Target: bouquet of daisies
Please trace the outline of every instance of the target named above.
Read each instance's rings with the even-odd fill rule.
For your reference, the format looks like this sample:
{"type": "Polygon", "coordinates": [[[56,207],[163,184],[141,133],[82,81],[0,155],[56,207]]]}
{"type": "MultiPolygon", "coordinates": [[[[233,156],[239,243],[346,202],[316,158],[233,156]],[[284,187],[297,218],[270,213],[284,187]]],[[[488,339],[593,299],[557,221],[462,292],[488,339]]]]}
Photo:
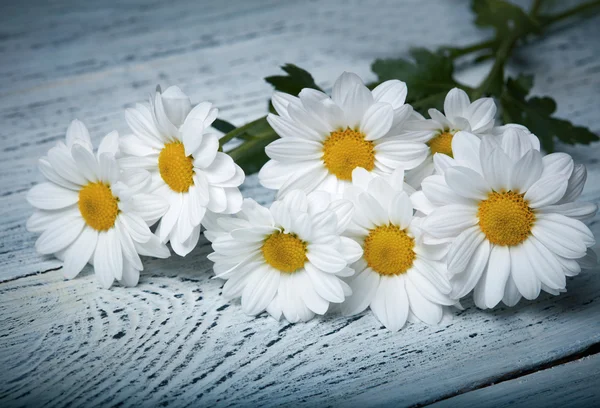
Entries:
{"type": "Polygon", "coordinates": [[[143,266],[140,256],[170,257],[168,244],[177,255],[186,256],[197,246],[202,231],[215,251],[209,255],[216,277],[224,280],[223,297],[241,299],[241,309],[250,316],[263,313],[292,322],[306,321],[335,309],[348,316],[370,309],[376,318],[392,332],[401,329],[407,321],[437,324],[460,306],[459,300],[472,292],[475,304],[484,310],[502,303],[513,307],[521,298],[534,299],[543,291],[556,295],[566,290],[566,277],[577,275],[583,267],[595,264],[594,235],[582,221],[595,215],[597,205],[578,201],[586,179],[586,169],[565,153],[542,154],[538,138],[522,125],[495,126],[496,106],[491,97],[470,101],[464,90],[452,89],[445,98],[443,112],[431,108],[427,119],[406,103],[408,87],[399,80],[383,81],[371,91],[356,74],[344,73],[336,81],[330,95],[307,87],[296,96],[276,91],[272,98],[273,111],[266,120],[279,137],[263,149],[270,160],[259,170],[258,179],[265,188],[277,190],[276,201],[266,207],[240,193],[245,171],[221,148],[219,135],[210,130],[218,111],[207,101],[193,107],[189,98],[178,88],[158,89],[148,102],[127,110],[124,116],[133,134],[121,138],[113,131],[94,150],[87,128],[77,120],[67,130],[66,137],[39,160],[39,168],[47,181],[33,187],[26,198],[36,210],[26,224],[30,231],[42,233],[35,244],[38,252],[64,259],[63,274],[71,280],[89,263],[102,287],[109,288],[115,280],[126,286],[136,286],[143,266]]]}

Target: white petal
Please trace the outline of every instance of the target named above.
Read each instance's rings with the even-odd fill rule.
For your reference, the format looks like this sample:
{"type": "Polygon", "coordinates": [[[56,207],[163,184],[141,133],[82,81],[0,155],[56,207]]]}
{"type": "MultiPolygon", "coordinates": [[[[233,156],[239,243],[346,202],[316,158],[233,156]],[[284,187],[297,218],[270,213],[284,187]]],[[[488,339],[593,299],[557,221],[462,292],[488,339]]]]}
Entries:
{"type": "MultiPolygon", "coordinates": [[[[453,156],[457,163],[460,165],[468,167],[480,173],[481,173],[480,150],[481,141],[480,138],[466,131],[459,131],[452,137],[452,148],[453,156]]],[[[448,161],[452,160],[448,156],[441,154],[437,154],[435,155],[448,161]]]]}
{"type": "Polygon", "coordinates": [[[204,173],[209,183],[212,184],[223,182],[230,179],[235,175],[236,171],[236,167],[234,163],[232,158],[228,155],[222,152],[218,152],[213,162],[209,166],[204,169],[204,173]]]}
{"type": "Polygon", "coordinates": [[[422,228],[426,230],[431,235],[437,238],[443,238],[456,237],[466,229],[478,223],[476,207],[458,204],[441,207],[435,210],[423,220],[422,228]]]}
{"type": "Polygon", "coordinates": [[[76,119],[71,122],[67,130],[66,135],[66,143],[68,147],[72,147],[75,143],[79,143],[87,147],[90,151],[93,149],[88,129],[86,127],[82,122],[76,119]]]}
{"type": "Polygon", "coordinates": [[[67,149],[56,146],[58,147],[51,148],[48,153],[48,160],[52,167],[59,176],[72,183],[78,185],[83,185],[87,184],[87,181],[79,171],[71,155],[71,152],[67,149]]]}
{"type": "Polygon", "coordinates": [[[427,324],[438,324],[441,320],[443,316],[442,307],[438,304],[433,303],[422,295],[413,284],[410,280],[406,280],[405,283],[406,287],[406,291],[410,305],[410,309],[415,315],[419,319],[427,324]]]}
{"type": "Polygon", "coordinates": [[[210,200],[207,206],[208,210],[209,210],[215,213],[223,213],[227,208],[227,195],[224,188],[213,186],[215,185],[209,185],[208,193],[210,200]]]}
{"type": "Polygon", "coordinates": [[[356,276],[349,284],[352,290],[352,295],[347,298],[342,305],[341,308],[343,314],[348,316],[360,313],[368,307],[376,293],[380,280],[380,275],[367,268],[356,276]]]}
{"type": "Polygon", "coordinates": [[[128,287],[136,287],[139,281],[140,271],[132,266],[128,261],[124,261],[122,277],[119,281],[123,286],[128,287]]]}
{"type": "Polygon", "coordinates": [[[341,106],[347,97],[349,91],[353,89],[353,87],[358,85],[362,85],[363,83],[360,77],[353,73],[348,72],[344,72],[335,82],[332,91],[332,98],[334,102],[341,106]]]}
{"type": "Polygon", "coordinates": [[[511,260],[509,247],[505,246],[494,246],[491,250],[490,256],[487,268],[482,279],[483,283],[483,290],[485,293],[485,304],[487,308],[493,308],[501,301],[504,295],[505,286],[511,271],[511,260]]]}
{"type": "Polygon", "coordinates": [[[538,209],[538,213],[543,214],[550,214],[554,213],[563,215],[572,218],[579,220],[584,220],[592,217],[596,214],[598,207],[596,204],[584,202],[569,202],[562,204],[552,205],[538,209]]]}
{"type": "Polygon", "coordinates": [[[481,161],[482,171],[485,178],[491,188],[497,191],[509,190],[510,188],[512,164],[511,160],[501,149],[497,148],[492,151],[491,153],[486,156],[482,156],[481,161]]]}
{"type": "Polygon", "coordinates": [[[502,301],[509,307],[515,306],[520,300],[522,296],[517,287],[511,275],[509,277],[506,284],[505,291],[502,301]]]}
{"type": "Polygon", "coordinates": [[[171,123],[177,127],[181,126],[191,109],[191,102],[188,96],[183,93],[177,86],[171,86],[164,91],[161,96],[165,112],[171,123]]]}
{"type": "Polygon", "coordinates": [[[444,175],[446,182],[455,192],[464,197],[478,200],[482,200],[486,199],[488,194],[491,190],[490,187],[480,174],[468,168],[457,166],[447,170],[444,175]]]}
{"type": "Polygon", "coordinates": [[[114,156],[108,153],[104,153],[99,156],[99,169],[98,178],[103,181],[109,184],[113,184],[117,182],[119,178],[120,172],[119,166],[117,161],[114,156]]]}
{"type": "Polygon", "coordinates": [[[542,174],[542,178],[550,176],[550,177],[561,176],[570,177],[572,173],[574,168],[574,164],[571,156],[565,153],[553,153],[547,155],[543,157],[544,170],[542,174]]]}
{"type": "Polygon", "coordinates": [[[525,153],[516,163],[513,168],[510,176],[511,178],[508,188],[513,191],[526,192],[538,180],[541,175],[543,170],[542,157],[539,151],[532,149],[525,153]]]}
{"type": "Polygon", "coordinates": [[[142,270],[143,266],[140,258],[135,248],[134,242],[123,224],[122,224],[119,219],[115,225],[116,234],[116,238],[120,241],[122,252],[125,258],[134,268],[138,270],[142,270]]]}
{"type": "Polygon", "coordinates": [[[264,149],[269,158],[283,162],[290,162],[320,159],[323,154],[323,145],[319,142],[294,138],[283,138],[275,140],[264,149]]]}
{"type": "Polygon", "coordinates": [[[469,96],[462,90],[458,88],[454,88],[449,91],[445,98],[444,105],[444,112],[446,116],[452,120],[457,117],[463,117],[466,110],[470,104],[469,96]]]}
{"type": "Polygon", "coordinates": [[[468,120],[474,133],[482,132],[489,129],[493,126],[496,112],[496,106],[492,98],[482,98],[475,101],[468,106],[463,116],[468,120]]]}
{"type": "Polygon", "coordinates": [[[528,201],[531,208],[538,208],[550,205],[555,203],[563,197],[568,185],[568,177],[561,175],[555,175],[541,178],[530,187],[525,194],[524,199],[528,201]]]}
{"type": "Polygon", "coordinates": [[[246,198],[243,203],[242,208],[243,213],[247,216],[250,223],[257,226],[273,226],[274,222],[273,218],[269,210],[262,206],[252,199],[246,198]]]}
{"type": "Polygon", "coordinates": [[[462,232],[452,243],[448,251],[447,259],[448,271],[451,274],[455,274],[463,272],[466,268],[473,255],[481,243],[485,238],[485,236],[481,231],[478,226],[474,226],[462,232]]]}
{"type": "Polygon", "coordinates": [[[169,208],[165,214],[162,218],[159,227],[160,231],[159,235],[161,242],[166,242],[173,229],[175,226],[180,215],[183,202],[182,194],[177,193],[173,193],[168,197],[169,203],[169,208]]]}
{"type": "Polygon", "coordinates": [[[388,277],[382,277],[376,294],[370,305],[372,311],[384,326],[394,332],[400,330],[405,324],[408,318],[409,304],[405,286],[405,278],[396,276],[388,277]]]}
{"type": "Polygon", "coordinates": [[[202,140],[200,147],[196,149],[193,153],[194,161],[193,163],[195,167],[202,168],[206,168],[212,164],[217,154],[219,146],[219,140],[217,136],[211,133],[203,135],[202,140]]]}
{"type": "Polygon", "coordinates": [[[279,279],[281,274],[264,265],[262,268],[254,270],[248,280],[247,284],[242,293],[242,297],[241,301],[244,312],[250,315],[255,315],[265,310],[274,297],[279,286],[279,279]]]}
{"type": "Polygon", "coordinates": [[[530,259],[524,245],[518,245],[509,247],[510,257],[510,274],[517,288],[523,297],[530,300],[534,299],[539,295],[541,288],[541,283],[537,276],[531,264],[530,259]]]}
{"type": "Polygon", "coordinates": [[[97,160],[93,153],[86,148],[79,144],[75,144],[71,151],[72,156],[79,171],[88,181],[93,182],[97,182],[99,174],[99,168],[97,160]]]}
{"type": "Polygon", "coordinates": [[[98,232],[89,227],[84,227],[81,233],[72,244],[65,252],[65,258],[63,268],[63,273],[66,279],[71,279],[78,275],[79,273],[88,262],[92,256],[96,247],[98,236],[98,232]]]}
{"type": "Polygon", "coordinates": [[[38,160],[38,167],[43,176],[47,179],[53,183],[70,190],[75,190],[77,191],[82,187],[64,178],[57,173],[47,159],[43,157],[38,160]]]}
{"type": "Polygon", "coordinates": [[[27,194],[27,201],[34,207],[45,210],[52,210],[64,208],[74,204],[78,202],[78,193],[74,191],[63,188],[51,183],[42,183],[33,187],[27,194]]]}
{"type": "Polygon", "coordinates": [[[569,179],[567,189],[564,195],[558,203],[564,203],[576,200],[581,194],[583,190],[587,176],[587,171],[584,165],[580,164],[575,165],[572,173],[569,179]]]}
{"type": "Polygon", "coordinates": [[[327,311],[330,303],[318,294],[313,286],[309,276],[303,269],[295,273],[296,277],[296,281],[300,286],[298,290],[302,299],[308,308],[315,313],[323,316],[327,311]]]}
{"type": "Polygon", "coordinates": [[[365,140],[375,140],[385,136],[392,126],[393,117],[393,108],[387,103],[380,103],[376,103],[370,106],[365,113],[361,121],[360,128],[365,135],[365,140]]]}
{"type": "Polygon", "coordinates": [[[146,145],[151,146],[156,149],[162,149],[164,145],[163,137],[162,136],[154,123],[148,108],[142,105],[138,105],[136,109],[126,109],[125,114],[125,118],[128,125],[136,136],[146,145]]]}
{"type": "Polygon", "coordinates": [[[108,289],[112,284],[115,279],[120,279],[122,275],[123,262],[121,248],[114,228],[99,234],[96,249],[94,256],[94,267],[96,276],[103,287],[108,289]]]}
{"type": "Polygon", "coordinates": [[[170,242],[173,249],[176,254],[183,257],[189,254],[197,245],[199,239],[201,226],[198,226],[193,228],[191,235],[185,241],[181,241],[175,236],[171,237],[170,242]]]}
{"type": "Polygon", "coordinates": [[[63,218],[64,221],[59,224],[53,224],[52,227],[44,231],[36,241],[35,246],[37,251],[42,254],[50,254],[55,253],[64,249],[74,242],[85,226],[85,222],[80,216],[76,215],[67,218],[63,218]]]}
{"type": "Polygon", "coordinates": [[[148,242],[144,243],[139,243],[134,241],[134,245],[139,255],[156,257],[157,258],[167,258],[170,256],[170,252],[168,248],[165,244],[161,243],[160,239],[156,235],[152,235],[148,242]]]}
{"type": "Polygon", "coordinates": [[[565,288],[566,284],[566,280],[561,263],[557,259],[549,250],[534,237],[529,237],[523,244],[524,250],[530,262],[531,267],[540,281],[547,286],[556,290],[565,288]]]}
{"type": "Polygon", "coordinates": [[[453,276],[451,283],[453,288],[452,293],[452,298],[459,299],[465,296],[474,289],[476,285],[479,281],[486,266],[487,266],[491,248],[489,241],[483,240],[473,254],[466,267],[463,273],[460,273],[453,276]]]}
{"type": "Polygon", "coordinates": [[[345,298],[343,288],[341,284],[341,280],[335,276],[330,274],[324,273],[315,268],[312,264],[308,263],[304,266],[306,271],[311,280],[313,286],[317,293],[326,300],[330,302],[339,303],[343,302],[345,298]]]}
{"type": "Polygon", "coordinates": [[[133,212],[140,216],[144,221],[153,223],[165,214],[169,207],[168,201],[164,198],[155,194],[138,194],[133,197],[133,212]]]}
{"type": "Polygon", "coordinates": [[[394,195],[394,197],[390,203],[388,209],[388,214],[390,222],[396,225],[400,226],[400,229],[405,229],[409,226],[412,219],[413,214],[413,210],[412,203],[409,198],[407,194],[402,192],[402,193],[394,195]]]}
{"type": "Polygon", "coordinates": [[[117,131],[112,131],[105,136],[101,141],[98,147],[97,154],[98,158],[102,153],[107,153],[113,155],[113,156],[117,154],[119,149],[119,136],[117,131]]]}
{"type": "Polygon", "coordinates": [[[397,80],[389,80],[383,82],[373,89],[372,92],[374,98],[376,102],[384,102],[390,104],[394,110],[402,107],[406,99],[407,93],[407,87],[404,82],[397,80]]]}
{"type": "Polygon", "coordinates": [[[347,264],[343,256],[336,250],[330,246],[322,245],[308,244],[306,255],[309,261],[318,268],[326,272],[334,273],[343,269],[347,264]]]}

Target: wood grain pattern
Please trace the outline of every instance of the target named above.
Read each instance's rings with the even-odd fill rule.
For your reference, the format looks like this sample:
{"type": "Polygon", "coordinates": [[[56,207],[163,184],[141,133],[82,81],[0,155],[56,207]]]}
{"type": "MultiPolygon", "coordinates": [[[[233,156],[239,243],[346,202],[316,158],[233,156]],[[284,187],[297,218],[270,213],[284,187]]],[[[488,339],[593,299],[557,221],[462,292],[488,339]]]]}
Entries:
{"type": "Polygon", "coordinates": [[[525,376],[461,395],[432,405],[432,407],[438,408],[459,406],[464,408],[489,407],[512,407],[517,406],[538,407],[561,406],[589,408],[600,405],[600,389],[598,385],[598,377],[600,373],[600,355],[595,355],[554,367],[525,376]]]}
{"type": "MultiPolygon", "coordinates": [[[[471,25],[466,1],[332,0],[318,3],[267,0],[216,2],[102,2],[3,2],[0,24],[0,282],[0,344],[0,406],[128,406],[132,405],[221,406],[293,405],[312,406],[403,405],[424,404],[465,392],[580,352],[600,342],[600,277],[596,269],[569,280],[568,293],[558,298],[545,296],[512,309],[479,312],[467,300],[467,310],[451,322],[438,327],[411,325],[396,335],[386,332],[368,313],[349,320],[334,314],[302,325],[288,325],[263,316],[255,319],[243,315],[237,303],[228,304],[220,295],[222,282],[211,279],[210,263],[204,258],[210,250],[205,241],[185,259],[147,260],[139,288],[100,290],[89,272],[72,281],[64,281],[60,272],[60,262],[34,253],[35,236],[23,228],[31,210],[23,199],[27,190],[41,178],[34,167],[38,157],[63,136],[68,123],[76,117],[89,124],[95,141],[114,128],[125,134],[123,108],[143,98],[157,85],[179,84],[196,102],[210,98],[222,111],[221,117],[240,125],[265,113],[270,90],[261,77],[278,72],[277,66],[289,61],[309,69],[326,88],[342,70],[352,70],[370,80],[369,64],[375,57],[404,55],[410,46],[460,45],[478,41],[483,35],[471,25]]],[[[520,49],[510,70],[536,72],[535,93],[552,95],[559,102],[559,114],[600,132],[600,45],[597,41],[599,17],[558,28],[553,36],[520,49]]],[[[590,173],[583,200],[600,201],[599,146],[586,147],[563,147],[578,161],[586,164],[590,173]]],[[[274,194],[259,187],[255,176],[247,179],[243,192],[266,204],[274,194]]],[[[462,73],[461,79],[471,83],[481,70],[462,73]]],[[[600,225],[596,216],[591,229],[600,237],[600,225]]],[[[597,368],[586,364],[581,377],[597,368]]]]}

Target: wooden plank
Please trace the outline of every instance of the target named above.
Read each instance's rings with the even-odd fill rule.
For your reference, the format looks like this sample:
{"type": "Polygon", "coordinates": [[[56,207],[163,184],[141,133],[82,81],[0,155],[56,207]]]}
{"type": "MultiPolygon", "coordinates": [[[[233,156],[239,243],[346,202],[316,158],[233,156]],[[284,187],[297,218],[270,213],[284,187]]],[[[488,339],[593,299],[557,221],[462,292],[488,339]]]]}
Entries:
{"type": "Polygon", "coordinates": [[[258,406],[279,404],[319,406],[409,405],[422,404],[489,383],[509,373],[530,369],[599,344],[600,276],[596,270],[569,280],[567,293],[557,298],[542,294],[541,299],[491,311],[476,310],[468,299],[467,309],[452,321],[437,327],[410,325],[398,333],[389,333],[369,314],[349,319],[334,314],[303,324],[289,325],[266,316],[253,318],[242,315],[239,302],[228,303],[220,294],[222,282],[214,279],[204,256],[211,250],[206,242],[188,258],[148,261],[139,287],[100,290],[91,273],[70,281],[63,280],[59,270],[0,284],[0,406],[26,405],[83,406],[130,404],[187,406],[234,405],[258,406]]]}
{"type": "Polygon", "coordinates": [[[600,374],[600,355],[597,354],[521,377],[467,393],[433,404],[432,407],[438,408],[459,406],[464,408],[525,406],[530,407],[539,407],[562,406],[587,408],[600,405],[600,391],[598,378],[600,374]]]}
{"type": "MultiPolygon", "coordinates": [[[[205,241],[186,259],[148,260],[139,288],[100,290],[89,272],[72,281],[63,281],[60,270],[35,274],[61,265],[57,261],[33,253],[34,235],[25,231],[24,223],[31,210],[23,199],[27,190],[39,179],[34,162],[61,138],[70,120],[77,116],[89,125],[96,141],[113,128],[125,133],[122,109],[145,96],[157,83],[181,85],[195,100],[212,99],[222,111],[222,117],[239,124],[264,114],[271,89],[260,78],[277,72],[277,66],[290,61],[310,69],[326,88],[342,70],[353,70],[370,80],[369,64],[377,56],[404,54],[410,45],[470,44],[482,36],[469,22],[468,1],[332,1],[315,3],[270,1],[236,2],[156,2],[146,5],[141,1],[86,5],[76,1],[48,2],[4,4],[0,19],[0,171],[0,281],[14,279],[0,286],[0,406],[47,405],[53,406],[144,405],[327,405],[423,404],[488,384],[509,373],[528,370],[599,344],[600,280],[598,269],[569,280],[569,292],[558,298],[547,296],[512,308],[481,312],[465,301],[467,308],[457,319],[436,328],[413,324],[395,335],[381,328],[370,314],[347,320],[335,314],[303,324],[290,325],[262,316],[256,319],[242,315],[238,302],[228,304],[220,295],[222,282],[211,279],[210,263],[205,258],[210,249],[205,241]]],[[[600,44],[594,41],[600,19],[595,17],[520,50],[512,69],[536,72],[536,93],[553,95],[559,103],[559,114],[598,131],[600,122],[595,106],[600,106],[600,44]]],[[[591,172],[583,199],[599,202],[600,194],[599,146],[564,148],[591,172]]],[[[248,177],[243,193],[266,203],[274,194],[259,187],[255,177],[248,177]]],[[[472,71],[461,76],[471,82],[480,72],[472,71]]],[[[591,229],[599,236],[600,224],[596,216],[591,229]]]]}
{"type": "MultiPolygon", "coordinates": [[[[41,178],[36,169],[37,159],[62,137],[70,121],[76,117],[89,124],[95,141],[113,129],[127,133],[122,109],[143,98],[158,84],[180,84],[195,102],[209,98],[221,109],[222,117],[240,124],[264,114],[271,89],[261,78],[279,71],[276,67],[288,61],[309,68],[326,88],[344,70],[353,70],[370,80],[369,64],[378,56],[405,54],[408,47],[416,45],[467,44],[481,39],[481,34],[470,22],[467,0],[454,2],[382,0],[375,2],[337,0],[323,3],[257,1],[229,3],[217,6],[210,2],[185,1],[173,7],[167,2],[105,2],[92,8],[74,0],[58,3],[39,0],[35,3],[16,2],[4,4],[1,16],[0,52],[4,63],[0,65],[0,181],[0,281],[43,271],[61,265],[56,260],[36,254],[33,248],[36,236],[25,231],[24,223],[31,210],[24,199],[27,190],[41,178]]],[[[600,130],[600,122],[592,107],[600,105],[599,44],[587,40],[596,36],[598,18],[581,22],[577,26],[521,50],[512,69],[537,72],[536,92],[553,95],[559,103],[559,113],[593,129],[600,130]]],[[[572,150],[581,162],[593,157],[594,151],[572,150]]],[[[462,73],[463,80],[472,81],[481,72],[462,73]]]]}

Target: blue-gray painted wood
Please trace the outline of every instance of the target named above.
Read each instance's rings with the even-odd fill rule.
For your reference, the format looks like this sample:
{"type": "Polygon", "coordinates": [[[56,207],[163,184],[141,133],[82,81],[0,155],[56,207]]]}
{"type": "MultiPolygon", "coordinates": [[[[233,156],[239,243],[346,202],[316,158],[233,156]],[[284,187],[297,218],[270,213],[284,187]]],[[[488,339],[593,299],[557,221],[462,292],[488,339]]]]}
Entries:
{"type": "Polygon", "coordinates": [[[600,383],[598,379],[600,375],[600,355],[595,355],[543,370],[521,377],[470,392],[433,404],[432,407],[441,408],[460,407],[465,408],[494,407],[564,407],[583,408],[596,407],[600,405],[600,383]]]}
{"type": "MultiPolygon", "coordinates": [[[[250,406],[274,404],[332,406],[423,404],[476,388],[585,350],[600,341],[600,275],[594,270],[569,280],[568,292],[557,298],[546,296],[510,309],[481,312],[466,301],[467,310],[441,327],[410,325],[399,333],[387,333],[370,314],[348,319],[335,315],[293,326],[264,317],[244,317],[237,302],[228,303],[220,296],[221,281],[212,280],[206,241],[185,259],[147,260],[139,288],[100,290],[89,272],[72,281],[63,281],[58,261],[34,253],[35,235],[27,232],[23,226],[31,211],[24,199],[27,190],[41,179],[34,164],[59,139],[75,116],[88,124],[96,141],[111,129],[127,132],[122,109],[147,96],[157,84],[181,86],[196,101],[210,99],[221,109],[222,117],[239,125],[264,114],[271,89],[261,78],[278,72],[277,66],[289,61],[309,69],[325,88],[344,70],[353,70],[370,81],[369,63],[376,57],[405,55],[410,46],[464,45],[481,40],[484,34],[472,26],[467,0],[440,1],[346,0],[303,2],[266,0],[219,2],[83,2],[79,1],[37,2],[2,2],[0,17],[0,282],[0,331],[0,405],[96,406],[144,404],[250,406]]],[[[545,39],[518,50],[510,71],[536,72],[535,93],[552,95],[558,102],[560,115],[600,132],[600,44],[597,40],[599,17],[571,24],[545,39]]],[[[582,199],[600,201],[599,145],[562,148],[587,165],[590,176],[582,199]]],[[[248,177],[243,193],[268,203],[274,194],[259,187],[255,177],[248,177]]],[[[465,82],[474,82],[486,66],[459,74],[465,82]]],[[[600,236],[598,216],[591,227],[600,236]]]]}

